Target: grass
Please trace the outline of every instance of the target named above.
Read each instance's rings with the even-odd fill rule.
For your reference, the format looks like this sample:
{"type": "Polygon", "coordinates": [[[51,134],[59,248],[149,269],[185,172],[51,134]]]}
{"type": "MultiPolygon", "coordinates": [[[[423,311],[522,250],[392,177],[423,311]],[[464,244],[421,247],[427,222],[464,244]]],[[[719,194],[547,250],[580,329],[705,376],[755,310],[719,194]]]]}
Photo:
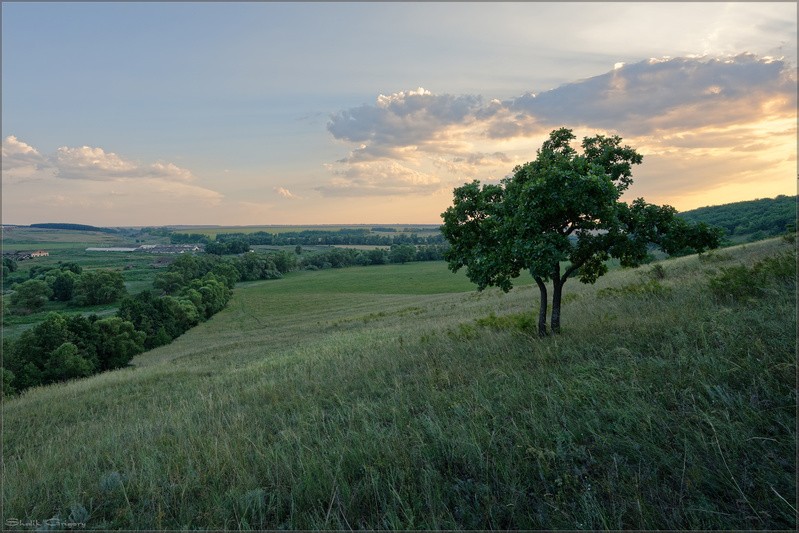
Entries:
{"type": "Polygon", "coordinates": [[[240,284],[228,308],[170,344],[137,357],[134,367],[68,383],[34,389],[3,404],[3,520],[85,519],[88,529],[169,529],[793,529],[796,525],[796,336],[795,281],[774,286],[767,296],[732,302],[712,297],[708,279],[737,264],[749,265],[789,247],[778,239],[725,250],[712,259],[693,256],[660,262],[659,284],[669,290],[633,290],[652,279],[653,264],[634,270],[614,270],[590,287],[573,280],[566,285],[562,335],[538,340],[513,327],[497,327],[537,308],[537,290],[525,282],[507,294],[492,289],[477,294],[462,274],[450,274],[441,262],[294,273],[281,280],[240,284]]]}

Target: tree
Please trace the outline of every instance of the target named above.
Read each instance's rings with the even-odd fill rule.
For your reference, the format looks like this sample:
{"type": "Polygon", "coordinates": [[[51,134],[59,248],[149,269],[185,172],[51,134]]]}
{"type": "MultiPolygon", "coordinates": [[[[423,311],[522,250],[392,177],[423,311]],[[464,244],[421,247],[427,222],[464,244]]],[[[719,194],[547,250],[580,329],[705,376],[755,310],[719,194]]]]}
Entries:
{"type": "Polygon", "coordinates": [[[145,333],[136,330],[133,324],[115,316],[97,320],[94,325],[98,333],[97,353],[100,370],[110,370],[126,366],[134,356],[144,351],[145,333]]]}
{"type": "Polygon", "coordinates": [[[416,256],[416,246],[409,244],[401,244],[392,246],[389,252],[389,260],[393,263],[399,263],[403,264],[414,260],[416,256]]]}
{"type": "Polygon", "coordinates": [[[468,277],[482,290],[488,286],[497,286],[507,292],[522,269],[530,270],[540,292],[538,334],[547,335],[547,282],[552,281],[551,329],[554,334],[560,331],[562,287],[571,276],[578,276],[583,283],[593,283],[607,271],[606,260],[617,257],[623,266],[638,266],[649,257],[649,247],[654,245],[670,255],[688,249],[698,252],[719,246],[722,230],[702,224],[691,226],[676,215],[675,208],[649,204],[639,198],[629,204],[618,200],[632,182],[632,166],[642,163],[642,156],[629,146],[622,146],[620,137],[599,135],[584,138],[580,155],[569,144],[575,137],[570,129],[562,128],[553,131],[538,151],[535,160],[514,168],[513,174],[496,185],[473,182],[454,189],[454,203],[442,215],[445,224],[440,229],[452,247],[443,254],[453,273],[465,266],[468,277]]]}
{"type": "Polygon", "coordinates": [[[81,274],[74,287],[74,301],[80,306],[112,303],[127,293],[124,283],[124,279],[119,272],[99,270],[101,271],[88,271],[81,274]]]}
{"type": "Polygon", "coordinates": [[[52,294],[52,291],[46,282],[42,280],[28,280],[24,282],[13,286],[14,291],[10,297],[10,303],[15,312],[21,314],[26,314],[42,308],[52,294]]]}
{"type": "Polygon", "coordinates": [[[11,273],[17,271],[18,267],[17,262],[13,259],[9,257],[3,257],[2,260],[2,266],[3,278],[7,277],[11,273]]]}
{"type": "Polygon", "coordinates": [[[371,265],[381,265],[387,263],[387,253],[384,249],[378,248],[370,250],[367,253],[371,265]]]}
{"type": "Polygon", "coordinates": [[[52,299],[58,301],[68,301],[72,299],[74,292],[74,288],[79,276],[71,270],[56,270],[52,276],[47,276],[46,279],[52,290],[52,299]]]}
{"type": "Polygon", "coordinates": [[[153,288],[162,292],[162,293],[167,295],[177,293],[187,282],[183,277],[183,275],[179,272],[161,272],[155,275],[153,282],[153,288]]]}
{"type": "Polygon", "coordinates": [[[79,378],[88,376],[95,372],[94,366],[92,362],[80,355],[78,347],[74,343],[66,342],[61,345],[50,354],[43,374],[45,383],[65,381],[71,379],[79,378]]]}

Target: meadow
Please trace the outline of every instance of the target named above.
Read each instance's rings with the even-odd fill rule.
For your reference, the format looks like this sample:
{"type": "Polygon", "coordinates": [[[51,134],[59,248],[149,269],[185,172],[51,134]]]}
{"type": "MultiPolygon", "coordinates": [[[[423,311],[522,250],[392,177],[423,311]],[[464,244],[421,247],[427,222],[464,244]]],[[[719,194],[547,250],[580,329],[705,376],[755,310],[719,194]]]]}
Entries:
{"type": "Polygon", "coordinates": [[[462,273],[452,274],[443,261],[296,272],[277,280],[239,283],[227,308],[169,344],[137,356],[132,367],[71,382],[32,389],[3,403],[3,524],[51,520],[94,529],[792,529],[796,528],[796,279],[775,282],[749,297],[720,297],[709,291],[709,279],[736,265],[750,266],[767,257],[796,251],[783,239],[772,239],[707,254],[664,260],[636,269],[615,269],[592,286],[572,280],[565,287],[562,335],[541,339],[518,327],[537,307],[538,292],[527,277],[507,294],[491,289],[478,293],[462,273]]]}

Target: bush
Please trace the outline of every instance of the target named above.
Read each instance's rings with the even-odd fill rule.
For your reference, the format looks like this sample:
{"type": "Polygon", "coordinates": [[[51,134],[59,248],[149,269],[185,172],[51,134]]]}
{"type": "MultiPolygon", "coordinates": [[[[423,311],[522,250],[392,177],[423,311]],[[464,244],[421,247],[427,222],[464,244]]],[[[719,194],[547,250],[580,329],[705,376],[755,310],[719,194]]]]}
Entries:
{"type": "Polygon", "coordinates": [[[709,287],[714,296],[720,299],[740,301],[765,296],[776,284],[785,283],[796,283],[796,256],[792,253],[788,252],[775,256],[766,258],[756,263],[750,269],[743,265],[738,265],[730,267],[722,267],[719,274],[710,278],[709,287]]]}
{"type": "Polygon", "coordinates": [[[597,292],[597,296],[602,298],[607,297],[621,297],[630,295],[637,296],[661,296],[669,293],[671,288],[663,285],[656,279],[651,279],[645,282],[629,284],[619,288],[613,288],[611,287],[602,289],[597,292]]]}
{"type": "Polygon", "coordinates": [[[476,320],[477,325],[502,330],[513,330],[537,336],[537,317],[530,313],[525,313],[511,314],[498,317],[492,312],[489,316],[476,320]]]}

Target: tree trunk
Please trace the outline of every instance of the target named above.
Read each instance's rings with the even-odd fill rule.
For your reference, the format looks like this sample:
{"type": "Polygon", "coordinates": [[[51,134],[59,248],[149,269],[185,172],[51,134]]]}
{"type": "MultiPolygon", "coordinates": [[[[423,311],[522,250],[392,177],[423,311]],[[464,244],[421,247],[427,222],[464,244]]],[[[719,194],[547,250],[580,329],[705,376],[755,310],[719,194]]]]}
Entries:
{"type": "Polygon", "coordinates": [[[560,265],[558,264],[555,268],[553,279],[553,301],[551,317],[551,329],[554,334],[560,334],[560,316],[561,306],[562,290],[565,280],[562,280],[560,276],[560,265]]]}
{"type": "Polygon", "coordinates": [[[533,276],[540,290],[540,303],[538,323],[538,333],[539,337],[543,337],[547,336],[547,325],[546,327],[548,298],[546,284],[539,276],[533,276]]]}

